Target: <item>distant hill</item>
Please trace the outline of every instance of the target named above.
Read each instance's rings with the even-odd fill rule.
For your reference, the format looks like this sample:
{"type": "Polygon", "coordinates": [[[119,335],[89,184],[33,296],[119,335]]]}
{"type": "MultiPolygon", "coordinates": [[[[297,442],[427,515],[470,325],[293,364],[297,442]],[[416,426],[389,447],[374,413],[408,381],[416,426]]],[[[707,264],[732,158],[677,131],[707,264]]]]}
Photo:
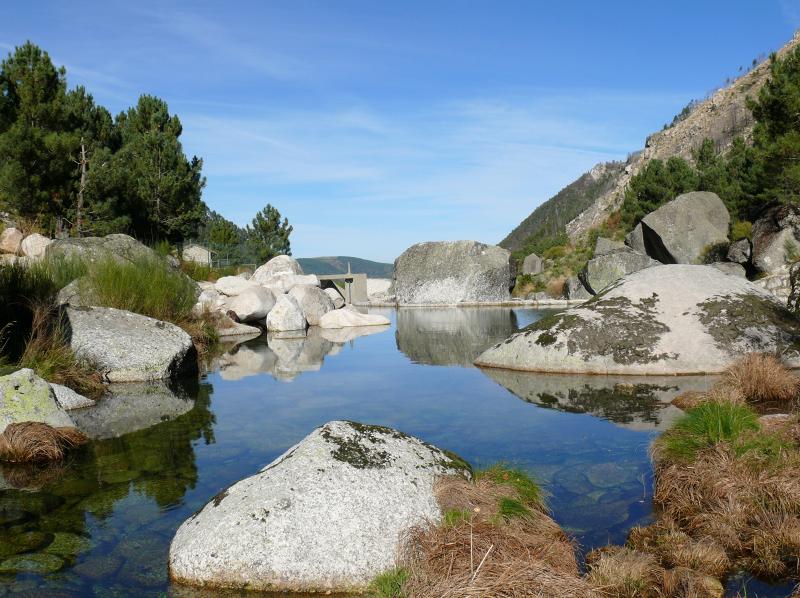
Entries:
{"type": "Polygon", "coordinates": [[[306,274],[315,274],[319,275],[328,274],[343,274],[347,272],[349,262],[352,273],[364,273],[371,278],[392,278],[393,274],[393,264],[377,262],[349,256],[327,256],[329,257],[296,258],[306,274]]]}

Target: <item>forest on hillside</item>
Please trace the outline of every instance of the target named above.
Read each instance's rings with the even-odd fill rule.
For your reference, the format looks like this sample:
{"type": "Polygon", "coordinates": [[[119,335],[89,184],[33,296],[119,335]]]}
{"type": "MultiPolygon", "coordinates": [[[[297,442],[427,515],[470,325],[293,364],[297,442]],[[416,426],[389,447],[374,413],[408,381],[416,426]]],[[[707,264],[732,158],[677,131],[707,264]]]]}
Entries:
{"type": "Polygon", "coordinates": [[[112,233],[127,233],[148,244],[166,242],[176,246],[190,240],[204,242],[233,261],[263,261],[279,253],[291,254],[289,238],[292,228],[275,207],[268,204],[243,228],[208,209],[202,198],[205,181],[202,158],[186,156],[180,139],[183,129],[179,116],[170,113],[166,101],[151,95],[141,95],[135,105],[115,116],[97,102],[84,86],[68,87],[65,67],[55,67],[47,52],[29,41],[18,47],[0,63],[0,214],[27,232],[37,231],[52,236],[101,236],[112,233]]]}

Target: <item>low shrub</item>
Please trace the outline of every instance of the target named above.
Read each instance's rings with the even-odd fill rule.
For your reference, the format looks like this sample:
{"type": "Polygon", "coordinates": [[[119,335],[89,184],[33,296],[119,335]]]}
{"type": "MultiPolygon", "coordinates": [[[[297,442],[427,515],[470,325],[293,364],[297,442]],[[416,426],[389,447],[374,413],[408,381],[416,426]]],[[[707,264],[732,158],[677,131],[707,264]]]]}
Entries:
{"type": "Polygon", "coordinates": [[[730,237],[732,242],[734,242],[743,239],[752,239],[752,222],[746,221],[736,221],[731,226],[731,233],[730,237]]]}
{"type": "Polygon", "coordinates": [[[200,282],[205,281],[215,282],[220,278],[224,276],[235,276],[243,270],[237,266],[213,267],[209,265],[202,264],[190,261],[183,261],[180,266],[181,270],[191,278],[196,281],[200,282]]]}
{"type": "Polygon", "coordinates": [[[772,354],[758,353],[749,353],[732,365],[726,370],[720,383],[719,390],[737,394],[745,401],[752,404],[767,403],[790,403],[796,400],[800,391],[800,379],[785,366],[778,357],[772,354]]]}

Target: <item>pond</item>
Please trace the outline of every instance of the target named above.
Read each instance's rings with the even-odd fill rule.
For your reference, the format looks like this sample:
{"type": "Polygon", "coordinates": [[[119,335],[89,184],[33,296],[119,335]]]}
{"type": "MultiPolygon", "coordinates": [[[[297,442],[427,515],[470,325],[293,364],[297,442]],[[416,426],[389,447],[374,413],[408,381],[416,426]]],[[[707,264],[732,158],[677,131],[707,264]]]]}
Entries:
{"type": "Polygon", "coordinates": [[[224,488],[252,474],[328,420],[347,419],[393,427],[458,453],[477,467],[502,461],[530,471],[546,489],[555,519],[576,537],[583,552],[610,542],[623,543],[630,527],[649,522],[651,515],[652,471],[647,449],[655,436],[682,413],[668,403],[681,390],[706,388],[708,378],[647,378],[558,376],[477,369],[470,364],[482,350],[546,314],[540,310],[500,308],[375,310],[391,318],[392,327],[321,332],[315,328],[306,339],[254,339],[233,347],[213,360],[208,373],[195,383],[118,386],[96,409],[73,412],[75,420],[96,439],[59,465],[35,470],[3,466],[0,482],[0,595],[158,595],[170,591],[167,575],[167,554],[171,537],[182,522],[224,488]]]}

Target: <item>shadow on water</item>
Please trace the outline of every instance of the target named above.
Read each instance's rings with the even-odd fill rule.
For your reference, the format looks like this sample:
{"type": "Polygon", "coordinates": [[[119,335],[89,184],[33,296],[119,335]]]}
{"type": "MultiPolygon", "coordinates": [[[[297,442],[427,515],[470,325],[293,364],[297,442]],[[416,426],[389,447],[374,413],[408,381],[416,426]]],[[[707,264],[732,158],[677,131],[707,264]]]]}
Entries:
{"type": "MultiPolygon", "coordinates": [[[[179,525],[218,492],[269,463],[319,425],[336,418],[391,426],[458,453],[478,467],[504,461],[532,473],[544,487],[555,519],[575,536],[584,551],[612,542],[623,543],[630,527],[649,522],[652,516],[652,468],[648,453],[650,443],[680,412],[668,403],[680,391],[706,388],[710,379],[554,376],[467,367],[482,350],[546,314],[532,309],[382,309],[395,323],[395,335],[386,327],[325,331],[313,329],[303,338],[260,337],[227,347],[225,353],[214,358],[203,383],[118,385],[94,408],[71,413],[75,421],[93,440],[63,463],[31,469],[3,465],[0,474],[0,593],[58,596],[134,595],[216,596],[240,593],[203,592],[170,586],[167,577],[168,543],[179,525]]],[[[782,596],[780,589],[744,583],[762,595],[782,596]]]]}

